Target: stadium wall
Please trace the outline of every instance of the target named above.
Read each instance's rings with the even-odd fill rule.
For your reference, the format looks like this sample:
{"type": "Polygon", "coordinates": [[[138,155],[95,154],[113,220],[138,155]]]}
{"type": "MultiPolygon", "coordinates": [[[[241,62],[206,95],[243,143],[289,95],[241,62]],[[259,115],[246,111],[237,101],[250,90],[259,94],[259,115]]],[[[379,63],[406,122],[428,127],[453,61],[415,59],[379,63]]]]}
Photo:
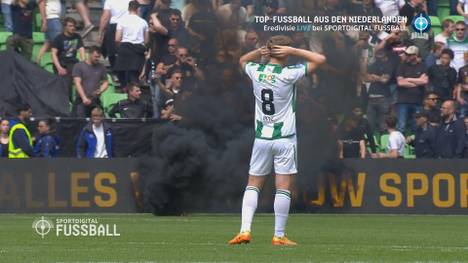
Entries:
{"type": "MultiPolygon", "coordinates": [[[[300,176],[307,179],[300,182],[295,200],[297,212],[344,213],[390,213],[421,214],[468,214],[468,166],[461,160],[346,160],[334,171],[323,172],[320,176],[300,176]]],[[[138,159],[120,158],[104,160],[62,159],[0,160],[0,213],[69,212],[134,212],[141,211],[141,183],[138,179],[138,159]]]]}

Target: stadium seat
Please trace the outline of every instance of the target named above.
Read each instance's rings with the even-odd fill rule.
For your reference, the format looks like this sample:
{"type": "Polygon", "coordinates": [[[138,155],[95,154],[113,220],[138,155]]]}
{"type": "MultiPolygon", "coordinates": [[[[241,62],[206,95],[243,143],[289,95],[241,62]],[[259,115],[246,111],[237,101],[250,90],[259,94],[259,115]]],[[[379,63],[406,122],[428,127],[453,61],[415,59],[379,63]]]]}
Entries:
{"type": "Polygon", "coordinates": [[[438,33],[442,32],[442,27],[441,22],[439,18],[435,16],[430,16],[431,26],[431,28],[434,34],[435,35],[440,34],[438,33]]]}
{"type": "Polygon", "coordinates": [[[450,5],[450,0],[438,0],[437,5],[439,7],[449,7],[450,5]]]}
{"type": "Polygon", "coordinates": [[[33,16],[34,16],[33,25],[33,31],[39,32],[41,31],[42,23],[42,18],[38,9],[35,9],[33,16]]]}
{"type": "Polygon", "coordinates": [[[404,154],[404,158],[407,159],[415,159],[416,157],[414,153],[414,147],[411,146],[407,144],[405,147],[404,154]]]}
{"type": "Polygon", "coordinates": [[[455,23],[459,21],[464,21],[464,17],[462,16],[448,16],[444,18],[444,20],[446,19],[450,19],[454,21],[455,23]]]}
{"type": "Polygon", "coordinates": [[[33,50],[31,59],[32,59],[34,62],[36,58],[45,41],[45,34],[41,32],[33,32],[33,50]]]}
{"type": "Polygon", "coordinates": [[[41,44],[41,45],[45,42],[46,38],[45,40],[45,34],[42,32],[33,32],[33,38],[34,44],[41,44]]]}
{"type": "Polygon", "coordinates": [[[13,35],[12,34],[11,32],[0,32],[0,50],[6,50],[6,42],[9,36],[13,35]]]}
{"type": "Polygon", "coordinates": [[[441,27],[431,27],[431,29],[434,34],[435,35],[439,34],[443,31],[441,27]]]}
{"type": "Polygon", "coordinates": [[[121,100],[127,99],[127,95],[126,94],[114,93],[104,94],[104,92],[101,96],[101,100],[102,106],[104,109],[106,113],[110,110],[112,106],[121,100]]]}
{"type": "Polygon", "coordinates": [[[440,17],[434,16],[430,16],[431,26],[433,27],[437,26],[441,27],[441,22],[439,18],[440,17]]]}
{"type": "Polygon", "coordinates": [[[445,6],[443,7],[438,7],[437,14],[437,15],[439,18],[439,19],[443,20],[443,18],[450,16],[450,7],[445,7],[445,6]]]}
{"type": "Polygon", "coordinates": [[[42,58],[41,59],[40,66],[44,69],[51,73],[54,73],[52,57],[50,52],[46,52],[42,58]]]}
{"type": "Polygon", "coordinates": [[[107,78],[109,83],[109,85],[105,92],[102,94],[108,94],[112,93],[112,94],[116,93],[115,86],[111,75],[109,74],[107,74],[107,78]]]}
{"type": "Polygon", "coordinates": [[[383,134],[382,136],[381,134],[380,141],[380,152],[386,152],[388,144],[389,138],[389,134],[383,134]]]}
{"type": "Polygon", "coordinates": [[[118,93],[116,92],[114,83],[110,74],[107,75],[107,76],[109,83],[109,85],[105,92],[101,94],[101,101],[104,111],[107,113],[113,105],[119,101],[127,98],[127,94],[118,93]]]}

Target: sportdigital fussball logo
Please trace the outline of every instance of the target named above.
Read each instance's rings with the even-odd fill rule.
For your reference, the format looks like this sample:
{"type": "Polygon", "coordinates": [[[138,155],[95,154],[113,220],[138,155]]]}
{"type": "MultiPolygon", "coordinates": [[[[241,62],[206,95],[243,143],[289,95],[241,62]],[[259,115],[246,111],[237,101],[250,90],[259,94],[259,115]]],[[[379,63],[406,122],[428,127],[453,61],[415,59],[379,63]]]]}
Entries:
{"type": "Polygon", "coordinates": [[[40,235],[43,239],[45,235],[49,234],[49,233],[54,227],[53,222],[48,219],[43,216],[42,215],[41,219],[33,221],[32,227],[38,235],[40,235]]]}
{"type": "Polygon", "coordinates": [[[418,13],[414,18],[412,22],[412,26],[414,30],[420,33],[424,33],[429,31],[431,27],[431,22],[429,17],[424,13],[418,13]]]}
{"type": "Polygon", "coordinates": [[[55,220],[51,220],[43,216],[41,218],[34,221],[32,225],[33,231],[42,238],[45,236],[50,234],[59,237],[59,236],[70,237],[118,237],[121,235],[119,234],[117,224],[107,224],[99,222],[98,218],[56,218],[55,220]]]}

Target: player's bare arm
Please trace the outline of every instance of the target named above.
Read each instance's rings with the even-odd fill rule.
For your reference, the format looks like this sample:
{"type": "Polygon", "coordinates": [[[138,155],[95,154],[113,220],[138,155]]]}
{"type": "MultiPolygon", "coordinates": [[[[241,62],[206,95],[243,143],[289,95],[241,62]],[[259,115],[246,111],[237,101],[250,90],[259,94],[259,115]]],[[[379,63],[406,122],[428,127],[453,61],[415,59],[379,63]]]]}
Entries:
{"type": "Polygon", "coordinates": [[[270,55],[270,50],[266,47],[264,46],[258,49],[257,49],[245,54],[240,58],[239,63],[242,68],[244,68],[247,63],[262,58],[260,57],[265,57],[270,55]]]}
{"type": "Polygon", "coordinates": [[[314,71],[317,67],[325,63],[326,61],[326,57],[316,52],[314,52],[307,50],[295,48],[288,46],[279,46],[277,45],[272,47],[271,54],[275,57],[295,56],[298,57],[302,58],[306,60],[308,64],[307,65],[308,73],[310,73],[314,71]]]}

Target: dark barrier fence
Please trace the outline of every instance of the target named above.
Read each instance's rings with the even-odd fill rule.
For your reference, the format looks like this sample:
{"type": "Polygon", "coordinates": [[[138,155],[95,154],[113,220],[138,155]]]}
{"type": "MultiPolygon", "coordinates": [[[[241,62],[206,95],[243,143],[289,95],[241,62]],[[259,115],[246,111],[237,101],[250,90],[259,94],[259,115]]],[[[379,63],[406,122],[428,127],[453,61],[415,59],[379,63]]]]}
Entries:
{"type": "MultiPolygon", "coordinates": [[[[368,213],[453,214],[468,214],[468,167],[463,160],[345,160],[339,172],[327,172],[315,177],[311,175],[298,175],[309,180],[302,180],[295,199],[297,212],[368,213]]],[[[142,180],[138,181],[138,159],[122,158],[105,160],[49,159],[14,160],[0,159],[0,212],[132,212],[140,211],[141,207],[142,180]]],[[[232,204],[232,212],[240,212],[239,204],[232,204]]],[[[271,206],[271,202],[260,202],[261,207],[271,206]]],[[[268,189],[265,189],[263,196],[268,196],[268,189]]],[[[239,198],[241,198],[243,189],[239,189],[239,198]]]]}

